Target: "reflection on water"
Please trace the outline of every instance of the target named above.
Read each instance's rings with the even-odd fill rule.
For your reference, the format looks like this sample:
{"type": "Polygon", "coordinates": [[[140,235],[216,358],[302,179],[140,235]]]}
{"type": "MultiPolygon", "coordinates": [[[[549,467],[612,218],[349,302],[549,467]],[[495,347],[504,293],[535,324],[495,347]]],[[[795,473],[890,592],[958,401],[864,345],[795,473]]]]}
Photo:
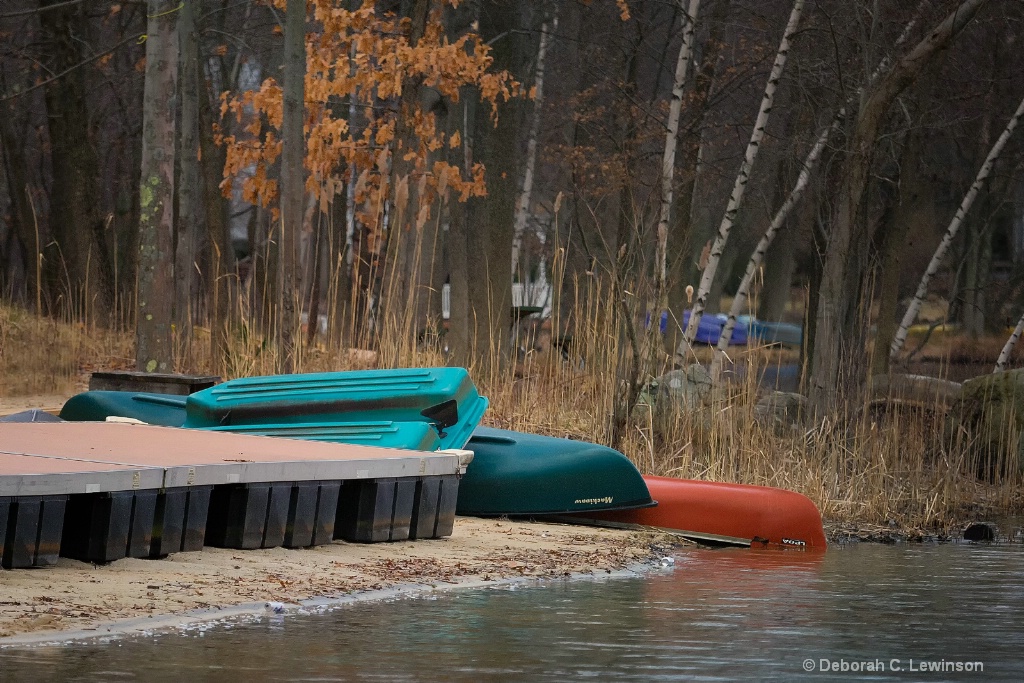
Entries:
{"type": "Polygon", "coordinates": [[[0,677],[60,680],[163,679],[210,680],[447,680],[762,680],[1024,680],[1024,549],[1020,546],[887,546],[866,544],[832,549],[823,554],[737,550],[682,550],[670,571],[645,577],[548,583],[538,586],[457,592],[434,598],[348,606],[323,615],[265,618],[260,622],[198,633],[75,646],[0,651],[0,677]],[[957,662],[962,668],[981,662],[983,673],[956,672],[957,662]],[[919,670],[932,662],[949,669],[944,674],[919,670]],[[840,670],[875,668],[882,672],[840,670]]]}

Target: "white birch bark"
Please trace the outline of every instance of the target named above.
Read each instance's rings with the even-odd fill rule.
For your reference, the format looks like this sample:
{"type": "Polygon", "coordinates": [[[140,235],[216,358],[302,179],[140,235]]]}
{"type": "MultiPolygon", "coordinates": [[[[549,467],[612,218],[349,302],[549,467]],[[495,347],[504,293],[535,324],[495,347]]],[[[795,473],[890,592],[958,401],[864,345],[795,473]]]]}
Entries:
{"type": "MultiPolygon", "coordinates": [[[[831,125],[823,130],[811,151],[806,158],[796,184],[785,202],[776,214],[770,226],[758,244],[753,253],[730,310],[728,319],[719,341],[713,367],[719,370],[721,365],[720,353],[725,352],[736,324],[736,320],[746,303],[753,277],[762,262],[767,251],[792,209],[802,196],[824,148],[832,134],[837,131],[846,115],[847,108],[853,104],[863,91],[863,85],[848,100],[843,108],[836,114],[831,125]]],[[[914,16],[906,25],[894,44],[896,49],[907,40],[927,1],[925,0],[920,3],[914,16]]],[[[887,56],[881,60],[868,78],[867,85],[873,83],[888,67],[892,60],[887,56]]]]}
{"type": "Polygon", "coordinates": [[[760,145],[770,116],[775,92],[787,59],[792,37],[796,30],[804,5],[804,0],[796,0],[794,4],[777,53],[775,61],[766,86],[758,115],[731,195],[717,235],[711,249],[707,264],[702,275],[696,299],[691,310],[688,324],[682,343],[683,356],[693,344],[718,264],[739,210],[760,145]]]}
{"type": "MultiPolygon", "coordinates": [[[[754,275],[762,263],[766,253],[793,208],[802,196],[824,148],[830,138],[839,128],[846,116],[847,108],[853,105],[866,87],[875,82],[878,78],[891,64],[892,60],[890,56],[885,56],[878,64],[869,76],[866,84],[849,97],[844,107],[839,110],[830,126],[823,130],[811,151],[806,158],[796,184],[785,202],[776,214],[771,224],[754,251],[732,304],[727,321],[716,348],[711,374],[716,381],[721,372],[723,359],[733,332],[738,316],[747,302],[750,288],[754,275]]],[[[914,15],[908,22],[894,44],[894,49],[900,47],[908,38],[928,1],[921,0],[914,15]]]]}
{"type": "Polygon", "coordinates": [[[929,284],[941,265],[944,256],[981,188],[990,174],[995,162],[1009,138],[1012,134],[1024,112],[1024,98],[1017,108],[1002,134],[991,149],[974,182],[962,201],[920,282],[914,297],[905,314],[890,347],[890,359],[894,360],[901,350],[906,339],[909,328],[916,318],[928,289],[929,284]]]}
{"type": "Polygon", "coordinates": [[[754,250],[732,304],[728,317],[717,346],[716,362],[720,353],[726,351],[730,339],[738,316],[745,305],[754,275],[761,264],[767,251],[775,237],[794,207],[804,194],[812,173],[818,162],[830,136],[840,127],[841,115],[837,115],[831,126],[823,130],[805,160],[797,181],[786,200],[777,212],[772,222],[754,250]]]}
{"type": "Polygon", "coordinates": [[[996,366],[994,370],[995,373],[1003,372],[1006,368],[1011,353],[1024,330],[1024,315],[1022,315],[1009,339],[1007,341],[998,357],[996,366]]]}
{"type": "MultiPolygon", "coordinates": [[[[548,23],[543,23],[541,30],[535,74],[534,95],[532,118],[529,132],[522,190],[517,203],[511,253],[513,276],[518,272],[523,235],[526,229],[532,197],[532,189],[536,163],[537,147],[543,97],[545,59],[549,38],[548,23]]],[[[557,31],[558,21],[557,16],[552,19],[551,32],[557,31]]],[[[526,277],[519,278],[525,285],[526,277]]]]}
{"type": "MultiPolygon", "coordinates": [[[[661,203],[657,234],[656,266],[658,295],[656,315],[660,318],[666,287],[667,270],[666,261],[670,212],[673,199],[673,181],[678,138],[678,132],[684,86],[693,51],[694,31],[701,0],[689,0],[689,7],[685,10],[682,42],[678,56],[667,124],[661,176],[661,203]]],[[[682,10],[683,0],[678,0],[682,10]]]]}

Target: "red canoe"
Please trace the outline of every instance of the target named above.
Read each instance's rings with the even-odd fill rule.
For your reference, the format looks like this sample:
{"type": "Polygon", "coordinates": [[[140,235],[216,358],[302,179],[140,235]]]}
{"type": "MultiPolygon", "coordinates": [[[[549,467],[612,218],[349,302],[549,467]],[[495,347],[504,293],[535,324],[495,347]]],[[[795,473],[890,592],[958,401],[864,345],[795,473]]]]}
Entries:
{"type": "Polygon", "coordinates": [[[641,525],[679,532],[686,537],[713,542],[758,547],[768,546],[824,549],[826,544],[820,513],[812,501],[802,494],[771,487],[644,476],[652,498],[657,501],[657,506],[653,507],[585,514],[587,518],[615,525],[641,525]]]}

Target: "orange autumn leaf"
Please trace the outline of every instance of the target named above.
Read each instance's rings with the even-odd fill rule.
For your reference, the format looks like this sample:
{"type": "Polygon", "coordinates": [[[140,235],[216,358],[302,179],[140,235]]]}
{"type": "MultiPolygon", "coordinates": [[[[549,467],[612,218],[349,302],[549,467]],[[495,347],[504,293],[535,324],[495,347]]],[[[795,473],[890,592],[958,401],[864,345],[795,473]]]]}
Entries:
{"type": "MultiPolygon", "coordinates": [[[[417,199],[422,207],[453,190],[461,201],[486,194],[482,168],[477,164],[465,178],[459,168],[431,158],[447,144],[452,149],[461,146],[461,133],[441,131],[435,115],[415,102],[400,101],[405,85],[414,79],[455,102],[462,87],[473,84],[481,94],[481,99],[495,117],[498,103],[526,93],[507,72],[493,71],[490,48],[471,33],[450,41],[443,26],[441,11],[431,12],[424,34],[414,47],[409,40],[410,23],[379,11],[374,0],[364,0],[356,9],[347,9],[334,0],[309,0],[310,27],[317,27],[306,34],[305,118],[307,189],[324,207],[323,195],[340,193],[351,183],[360,220],[367,224],[371,254],[382,242],[383,234],[378,223],[384,203],[406,204],[410,176],[417,179],[417,199]],[[348,101],[361,112],[357,126],[349,126],[347,107],[338,108],[338,101],[348,101]],[[406,180],[393,187],[391,177],[395,163],[402,164],[406,180]],[[402,107],[380,106],[390,99],[399,101],[402,107]],[[397,201],[396,193],[406,193],[405,201],[397,201]]],[[[282,90],[276,78],[268,78],[255,89],[242,93],[223,93],[220,116],[235,119],[234,135],[220,135],[226,154],[223,191],[228,192],[233,180],[241,185],[245,200],[275,208],[279,186],[267,173],[281,153],[282,90]]],[[[270,0],[282,10],[287,0],[270,0]]]]}

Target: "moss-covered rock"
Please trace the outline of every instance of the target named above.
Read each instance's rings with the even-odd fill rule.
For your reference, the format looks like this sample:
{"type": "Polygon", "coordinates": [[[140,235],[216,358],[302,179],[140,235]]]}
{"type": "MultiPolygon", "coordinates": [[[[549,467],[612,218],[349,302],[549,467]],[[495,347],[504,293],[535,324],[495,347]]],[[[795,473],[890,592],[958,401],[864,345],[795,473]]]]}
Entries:
{"type": "Polygon", "coordinates": [[[1024,368],[1010,371],[977,377],[963,383],[960,397],[950,412],[950,439],[961,439],[980,477],[991,479],[1024,470],[1024,457],[1021,436],[1024,431],[1024,368]]]}

